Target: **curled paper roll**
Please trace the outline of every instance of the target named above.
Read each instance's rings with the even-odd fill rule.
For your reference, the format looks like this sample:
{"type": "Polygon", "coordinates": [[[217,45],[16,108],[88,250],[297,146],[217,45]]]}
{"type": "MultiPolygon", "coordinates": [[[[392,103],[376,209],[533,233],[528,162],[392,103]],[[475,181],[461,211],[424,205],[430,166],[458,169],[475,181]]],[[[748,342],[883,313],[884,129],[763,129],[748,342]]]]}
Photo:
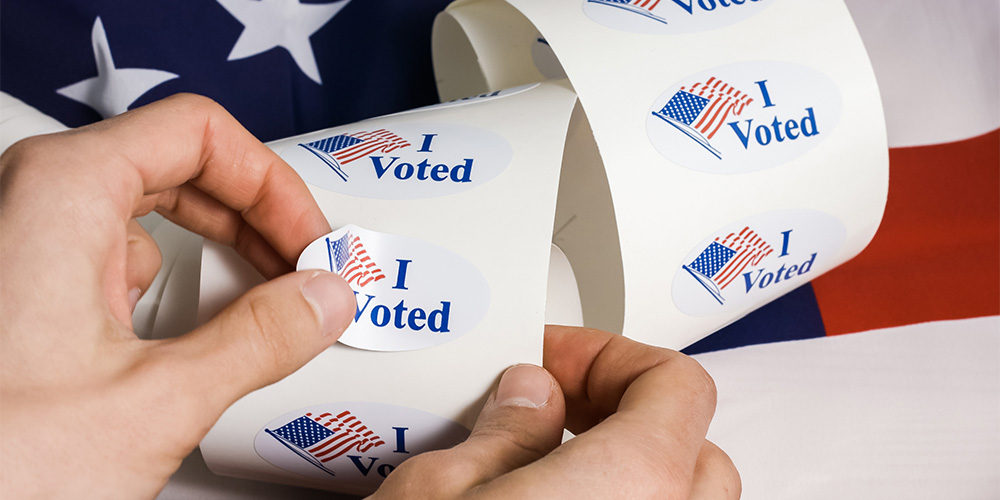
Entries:
{"type": "Polygon", "coordinates": [[[553,66],[532,49],[541,43],[551,50],[579,97],[582,108],[574,122],[588,124],[569,134],[560,189],[554,240],[571,261],[579,281],[585,323],[658,345],[680,349],[853,257],[868,244],[880,222],[887,194],[888,160],[884,121],[875,79],[860,39],[843,1],[672,2],[472,0],[455,3],[439,16],[435,27],[435,68],[443,91],[489,92],[496,81],[508,85],[527,84],[553,66]],[[486,24],[502,25],[515,40],[505,40],[486,24]]]}
{"type": "MultiPolygon", "coordinates": [[[[285,380],[248,395],[229,408],[200,445],[206,462],[216,473],[359,494],[369,493],[406,458],[428,450],[450,447],[466,437],[487,394],[505,368],[516,363],[541,363],[546,295],[556,194],[567,128],[577,98],[565,83],[549,82],[378,118],[271,143],[272,148],[301,174],[335,231],[316,240],[300,256],[299,269],[320,268],[341,274],[354,290],[358,306],[354,321],[339,342],[285,380]]],[[[207,244],[203,256],[199,316],[207,317],[260,278],[229,251],[207,244]]],[[[555,315],[562,322],[579,323],[572,296],[555,315]]],[[[574,284],[562,284],[563,299],[575,292],[574,284]]],[[[561,281],[573,280],[564,264],[561,281]]]]}
{"type": "Polygon", "coordinates": [[[18,99],[4,92],[0,92],[0,153],[4,152],[11,145],[20,140],[31,136],[66,131],[67,127],[60,122],[18,99]]]}

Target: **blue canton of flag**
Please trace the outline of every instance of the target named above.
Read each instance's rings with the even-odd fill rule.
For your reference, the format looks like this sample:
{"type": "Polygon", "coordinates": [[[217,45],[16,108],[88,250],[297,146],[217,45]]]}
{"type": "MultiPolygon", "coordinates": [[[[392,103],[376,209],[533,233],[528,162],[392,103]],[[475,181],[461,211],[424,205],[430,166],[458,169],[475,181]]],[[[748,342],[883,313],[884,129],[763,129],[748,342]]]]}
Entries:
{"type": "Polygon", "coordinates": [[[331,271],[340,273],[343,269],[350,257],[349,242],[351,238],[351,235],[348,231],[345,235],[338,239],[333,241],[329,241],[329,252],[331,267],[331,271]]]}
{"type": "Polygon", "coordinates": [[[717,238],[712,242],[688,265],[681,266],[690,274],[721,304],[725,301],[720,292],[736,279],[747,267],[758,265],[762,259],[771,254],[773,250],[767,242],[747,226],[738,233],[734,232],[722,238],[717,238]]]}
{"type": "Polygon", "coordinates": [[[341,165],[331,154],[364,141],[361,139],[345,135],[340,135],[300,145],[311,152],[318,158],[328,165],[336,174],[346,181],[348,174],[343,170],[341,165]]]}
{"type": "Polygon", "coordinates": [[[712,280],[726,265],[737,252],[732,249],[713,241],[697,258],[688,265],[682,266],[710,293],[721,305],[724,301],[721,292],[716,283],[712,280]]]}
{"type": "Polygon", "coordinates": [[[704,136],[695,129],[694,123],[711,100],[682,90],[675,93],[670,99],[659,111],[652,114],[678,129],[721,160],[721,152],[714,148],[704,136]]]}
{"type": "Polygon", "coordinates": [[[716,242],[712,242],[690,265],[690,267],[708,277],[714,277],[729,261],[737,252],[716,242]]]}
{"type": "Polygon", "coordinates": [[[683,91],[675,93],[661,110],[661,112],[678,121],[690,126],[708,103],[709,99],[686,92],[683,91]]]}
{"type": "Polygon", "coordinates": [[[331,475],[335,475],[333,471],[326,468],[319,459],[310,454],[308,450],[334,435],[332,431],[319,424],[307,416],[302,416],[275,430],[265,429],[265,432],[274,437],[285,446],[315,466],[331,475]]]}
{"type": "Polygon", "coordinates": [[[348,232],[343,236],[336,240],[327,239],[330,270],[339,274],[348,283],[355,282],[358,286],[363,287],[372,282],[384,279],[385,275],[368,253],[359,237],[348,232]]]}
{"type": "Polygon", "coordinates": [[[308,413],[274,430],[264,429],[270,435],[286,447],[316,467],[331,475],[335,475],[333,471],[326,468],[325,463],[332,461],[352,451],[363,453],[386,443],[347,409],[335,415],[331,413],[323,413],[317,416],[312,413],[308,413]]]}
{"type": "Polygon", "coordinates": [[[730,116],[739,116],[753,100],[749,95],[712,76],[705,83],[699,82],[687,87],[681,87],[659,111],[652,112],[652,114],[673,126],[721,160],[721,153],[709,143],[730,116]]]}
{"type": "Polygon", "coordinates": [[[357,138],[342,134],[337,136],[323,139],[309,143],[307,145],[328,153],[338,151],[346,147],[362,142],[362,139],[357,138]]]}
{"type": "Polygon", "coordinates": [[[300,143],[299,146],[304,148],[328,165],[343,181],[347,181],[348,174],[343,170],[343,166],[377,152],[387,153],[411,145],[405,139],[385,129],[379,129],[371,132],[364,131],[352,134],[343,134],[308,143],[300,143]]]}

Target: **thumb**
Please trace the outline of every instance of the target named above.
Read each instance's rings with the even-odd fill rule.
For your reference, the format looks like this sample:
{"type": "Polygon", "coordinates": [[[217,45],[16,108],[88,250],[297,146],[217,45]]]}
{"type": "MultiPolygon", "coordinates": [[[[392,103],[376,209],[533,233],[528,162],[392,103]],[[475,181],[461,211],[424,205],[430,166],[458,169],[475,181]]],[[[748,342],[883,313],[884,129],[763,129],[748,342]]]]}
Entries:
{"type": "Polygon", "coordinates": [[[455,448],[459,453],[465,452],[475,456],[480,468],[479,480],[484,482],[531,463],[545,456],[561,443],[565,417],[564,399],[559,384],[544,368],[534,365],[523,364],[513,366],[504,372],[497,388],[487,401],[468,439],[455,448]]]}
{"type": "Polygon", "coordinates": [[[210,321],[185,336],[177,338],[173,344],[161,346],[183,370],[179,371],[203,402],[223,405],[217,408],[219,413],[236,400],[254,390],[277,381],[295,371],[337,340],[348,326],[355,312],[356,304],[353,292],[340,276],[326,271],[310,270],[287,274],[252,289],[228,306],[210,321]]]}
{"type": "Polygon", "coordinates": [[[429,499],[444,499],[465,498],[474,490],[483,497],[505,497],[493,487],[496,479],[540,459],[559,446],[562,437],[565,412],[562,392],[554,378],[543,368],[532,365],[517,365],[504,372],[498,387],[489,397],[468,439],[453,448],[425,453],[406,460],[386,479],[371,499],[375,500],[400,498],[429,499]]]}

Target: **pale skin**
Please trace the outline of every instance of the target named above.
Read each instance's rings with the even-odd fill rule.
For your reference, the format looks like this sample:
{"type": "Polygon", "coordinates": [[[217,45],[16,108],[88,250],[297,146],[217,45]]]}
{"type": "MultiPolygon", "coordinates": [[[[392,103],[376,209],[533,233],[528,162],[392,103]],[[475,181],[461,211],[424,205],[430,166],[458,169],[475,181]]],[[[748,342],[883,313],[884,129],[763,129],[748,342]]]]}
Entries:
{"type": "MultiPolygon", "coordinates": [[[[355,302],[349,287],[335,274],[318,271],[290,272],[304,246],[331,228],[296,173],[211,100],[193,96],[176,96],[88,127],[20,142],[0,157],[0,496],[6,498],[153,498],[226,408],[244,394],[285,377],[338,339],[353,316],[355,302]],[[270,281],[248,292],[210,321],[184,336],[167,340],[139,340],[131,329],[131,309],[156,275],[161,259],[154,242],[133,219],[153,210],[206,237],[232,246],[270,281]]],[[[413,457],[393,472],[373,498],[573,498],[738,499],[740,479],[727,455],[705,438],[715,407],[715,385],[698,363],[676,352],[647,346],[605,332],[552,326],[546,328],[544,367],[520,364],[506,371],[484,407],[470,438],[456,447],[413,457]],[[560,445],[564,425],[579,436],[560,445]]]]}

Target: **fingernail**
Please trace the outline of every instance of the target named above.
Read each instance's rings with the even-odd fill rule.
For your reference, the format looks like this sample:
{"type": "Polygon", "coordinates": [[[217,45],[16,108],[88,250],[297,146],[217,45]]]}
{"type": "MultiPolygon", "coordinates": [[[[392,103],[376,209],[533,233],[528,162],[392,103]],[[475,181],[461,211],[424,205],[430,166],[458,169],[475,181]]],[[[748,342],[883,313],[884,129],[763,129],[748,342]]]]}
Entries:
{"type": "Polygon", "coordinates": [[[515,406],[537,408],[544,406],[547,402],[552,392],[552,378],[541,368],[535,365],[523,364],[509,368],[501,378],[495,399],[499,406],[515,406]]]}
{"type": "Polygon", "coordinates": [[[334,273],[318,271],[303,284],[301,290],[304,298],[310,303],[317,315],[320,325],[321,332],[324,336],[341,335],[349,323],[349,319],[355,311],[356,305],[353,292],[343,279],[334,273]]]}
{"type": "Polygon", "coordinates": [[[141,297],[141,290],[138,288],[131,288],[128,293],[128,298],[130,306],[130,312],[134,313],[137,303],[141,297]]]}

